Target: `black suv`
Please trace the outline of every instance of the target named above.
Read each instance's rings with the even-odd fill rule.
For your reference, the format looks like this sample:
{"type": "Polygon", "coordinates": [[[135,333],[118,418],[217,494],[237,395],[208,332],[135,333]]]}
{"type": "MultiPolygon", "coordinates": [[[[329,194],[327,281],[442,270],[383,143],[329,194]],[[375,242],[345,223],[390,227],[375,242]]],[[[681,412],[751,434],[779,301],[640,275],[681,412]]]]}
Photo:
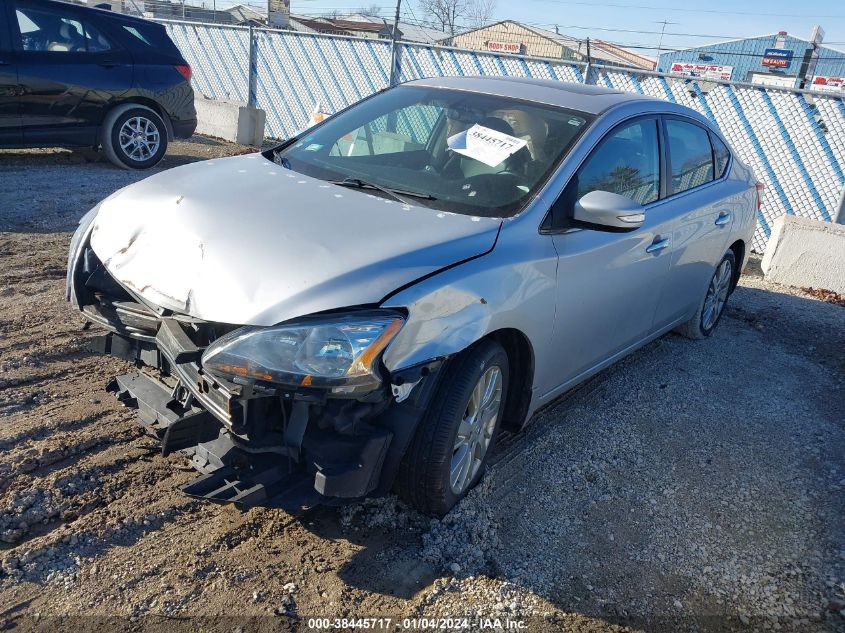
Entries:
{"type": "Polygon", "coordinates": [[[0,147],[37,147],[54,146],[101,147],[111,161],[122,168],[145,169],[157,164],[164,157],[169,139],[190,137],[197,126],[190,67],[160,24],[104,10],[51,0],[0,0],[0,147]]]}

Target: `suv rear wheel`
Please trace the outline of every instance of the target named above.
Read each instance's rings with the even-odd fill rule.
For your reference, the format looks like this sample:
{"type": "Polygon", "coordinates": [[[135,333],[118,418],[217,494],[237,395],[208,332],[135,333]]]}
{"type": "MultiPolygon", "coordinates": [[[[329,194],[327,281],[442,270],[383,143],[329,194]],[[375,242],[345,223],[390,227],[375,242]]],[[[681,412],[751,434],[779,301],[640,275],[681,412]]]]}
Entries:
{"type": "Polygon", "coordinates": [[[154,166],[161,161],[167,151],[167,129],[160,116],[150,108],[137,104],[125,104],[114,109],[107,115],[101,130],[101,144],[106,155],[113,164],[125,169],[146,169],[154,166]]]}
{"type": "Polygon", "coordinates": [[[455,358],[446,368],[429,407],[404,458],[397,481],[397,492],[423,513],[444,516],[481,478],[497,436],[509,381],[508,356],[500,344],[487,340],[474,346],[455,358]]]}

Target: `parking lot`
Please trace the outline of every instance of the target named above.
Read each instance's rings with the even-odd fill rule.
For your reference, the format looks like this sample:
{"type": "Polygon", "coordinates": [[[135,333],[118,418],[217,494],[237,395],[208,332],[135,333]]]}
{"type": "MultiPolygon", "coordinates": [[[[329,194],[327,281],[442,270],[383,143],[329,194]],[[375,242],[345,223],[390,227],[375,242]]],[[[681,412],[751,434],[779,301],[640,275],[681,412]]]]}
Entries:
{"type": "MultiPolygon", "coordinates": [[[[742,278],[723,321],[711,340],[692,341],[668,334],[539,413],[524,434],[505,438],[483,483],[441,522],[419,516],[392,497],[339,509],[318,509],[298,518],[274,509],[238,510],[188,499],[177,488],[195,476],[178,454],[164,459],[134,423],[134,415],[103,390],[110,378],[128,370],[124,362],[86,352],[85,339],[94,334],[63,299],[69,233],[86,210],[117,189],[150,174],[120,171],[86,154],[43,150],[0,152],[0,622],[55,627],[56,618],[99,616],[121,626],[194,630],[199,615],[204,630],[296,628],[312,617],[512,617],[544,630],[755,630],[844,631],[845,621],[845,308],[763,280],[754,263],[742,278]]],[[[160,169],[246,150],[237,145],[199,138],[172,146],[160,169]]]]}

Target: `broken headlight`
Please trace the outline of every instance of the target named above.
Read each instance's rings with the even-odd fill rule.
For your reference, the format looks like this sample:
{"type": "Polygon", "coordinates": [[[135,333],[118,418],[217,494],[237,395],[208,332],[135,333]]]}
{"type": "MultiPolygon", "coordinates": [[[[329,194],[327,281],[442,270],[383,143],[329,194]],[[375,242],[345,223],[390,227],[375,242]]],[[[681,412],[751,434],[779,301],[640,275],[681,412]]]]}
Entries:
{"type": "Polygon", "coordinates": [[[252,379],[293,386],[318,387],[354,387],[356,391],[377,387],[381,381],[377,367],[379,356],[405,322],[401,314],[387,311],[364,311],[350,314],[308,318],[271,327],[243,327],[219,339],[207,348],[202,357],[203,369],[214,374],[252,379]]]}

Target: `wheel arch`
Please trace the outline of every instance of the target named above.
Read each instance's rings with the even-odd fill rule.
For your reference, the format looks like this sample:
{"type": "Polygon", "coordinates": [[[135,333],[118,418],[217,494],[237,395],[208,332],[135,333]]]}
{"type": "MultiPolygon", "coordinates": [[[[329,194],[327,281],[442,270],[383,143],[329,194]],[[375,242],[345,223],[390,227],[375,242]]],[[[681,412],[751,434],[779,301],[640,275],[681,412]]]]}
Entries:
{"type": "Polygon", "coordinates": [[[730,245],[729,250],[733,252],[736,264],[731,285],[731,293],[735,289],[738,283],[740,275],[741,275],[746,251],[746,245],[744,241],[740,239],[735,241],[730,245]]]}
{"type": "Polygon", "coordinates": [[[111,103],[107,110],[103,114],[102,122],[104,123],[112,112],[119,107],[137,105],[147,107],[157,114],[164,122],[167,132],[167,139],[169,143],[174,140],[172,123],[169,114],[159,103],[152,99],[138,95],[134,95],[111,103]]]}
{"type": "Polygon", "coordinates": [[[519,330],[514,328],[503,328],[490,333],[480,340],[489,339],[496,341],[503,347],[508,357],[510,382],[506,396],[502,425],[506,430],[514,432],[521,430],[525,423],[528,410],[531,402],[535,362],[533,348],[527,336],[519,330]]]}

